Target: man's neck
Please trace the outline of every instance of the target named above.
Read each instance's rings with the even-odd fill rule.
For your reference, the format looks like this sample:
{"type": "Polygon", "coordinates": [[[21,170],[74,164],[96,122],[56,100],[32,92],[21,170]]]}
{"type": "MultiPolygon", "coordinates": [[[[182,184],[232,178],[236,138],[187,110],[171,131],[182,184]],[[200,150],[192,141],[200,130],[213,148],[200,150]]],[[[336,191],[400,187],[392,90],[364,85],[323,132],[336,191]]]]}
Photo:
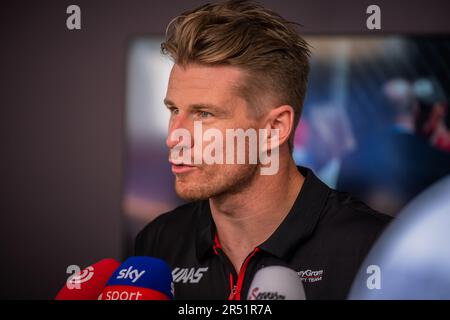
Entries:
{"type": "Polygon", "coordinates": [[[304,181],[304,177],[299,172],[293,161],[288,161],[283,168],[282,166],[277,174],[271,176],[258,174],[248,188],[237,194],[229,194],[209,199],[212,214],[217,230],[219,240],[225,253],[238,272],[246,256],[257,246],[261,244],[271,236],[287,215],[292,207],[299,193],[304,181]]]}

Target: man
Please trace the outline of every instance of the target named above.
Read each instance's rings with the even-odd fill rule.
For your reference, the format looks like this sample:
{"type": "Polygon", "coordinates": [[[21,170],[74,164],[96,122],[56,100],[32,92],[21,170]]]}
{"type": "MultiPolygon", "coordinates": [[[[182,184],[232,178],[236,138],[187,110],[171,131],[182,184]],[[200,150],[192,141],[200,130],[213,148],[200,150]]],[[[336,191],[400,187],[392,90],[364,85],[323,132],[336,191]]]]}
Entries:
{"type": "MultiPolygon", "coordinates": [[[[256,4],[245,1],[229,1],[224,3],[209,4],[185,13],[173,20],[169,26],[166,40],[162,45],[162,51],[172,57],[175,63],[171,72],[165,102],[171,114],[167,144],[171,152],[169,158],[175,178],[175,190],[180,197],[190,202],[158,217],[137,235],[135,254],[159,257],[172,265],[176,299],[245,299],[253,277],[258,269],[272,265],[285,265],[296,271],[302,279],[308,299],[345,299],[352,280],[369,249],[389,219],[345,194],[329,189],[306,168],[296,166],[292,158],[293,135],[300,117],[307,84],[309,48],[307,44],[298,34],[294,26],[275,13],[256,4]],[[250,142],[245,143],[245,163],[208,163],[191,159],[209,147],[193,132],[200,121],[203,129],[214,129],[225,136],[229,129],[256,130],[263,133],[257,148],[278,157],[278,168],[275,174],[262,174],[262,170],[268,165],[259,159],[257,163],[251,163],[250,142]],[[190,139],[180,139],[181,133],[190,133],[190,139]]],[[[218,147],[211,155],[215,156],[226,148],[218,147]]]]}

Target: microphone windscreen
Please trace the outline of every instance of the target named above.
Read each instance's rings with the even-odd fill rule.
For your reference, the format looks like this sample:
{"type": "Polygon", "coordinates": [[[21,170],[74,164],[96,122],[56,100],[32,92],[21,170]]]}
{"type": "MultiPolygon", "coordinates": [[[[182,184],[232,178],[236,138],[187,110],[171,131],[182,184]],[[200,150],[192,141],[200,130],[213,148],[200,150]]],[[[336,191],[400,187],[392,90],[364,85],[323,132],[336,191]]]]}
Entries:
{"type": "Polygon", "coordinates": [[[65,285],[58,293],[55,298],[55,300],[97,300],[109,279],[114,272],[121,264],[114,259],[108,258],[100,261],[84,269],[80,272],[73,275],[68,278],[65,285]]]}
{"type": "Polygon", "coordinates": [[[170,266],[162,260],[151,257],[139,257],[138,256],[128,258],[113,274],[107,284],[99,298],[101,300],[170,300],[174,298],[172,274],[170,266]]]}
{"type": "Polygon", "coordinates": [[[248,293],[247,300],[306,300],[305,294],[302,282],[298,274],[293,270],[289,268],[281,266],[270,266],[261,269],[256,273],[253,280],[248,293]]]}
{"type": "Polygon", "coordinates": [[[410,202],[397,216],[378,239],[363,262],[353,282],[348,299],[353,300],[446,300],[450,299],[450,251],[448,247],[450,240],[450,203],[449,199],[450,191],[450,176],[447,176],[429,187],[410,202]]]}

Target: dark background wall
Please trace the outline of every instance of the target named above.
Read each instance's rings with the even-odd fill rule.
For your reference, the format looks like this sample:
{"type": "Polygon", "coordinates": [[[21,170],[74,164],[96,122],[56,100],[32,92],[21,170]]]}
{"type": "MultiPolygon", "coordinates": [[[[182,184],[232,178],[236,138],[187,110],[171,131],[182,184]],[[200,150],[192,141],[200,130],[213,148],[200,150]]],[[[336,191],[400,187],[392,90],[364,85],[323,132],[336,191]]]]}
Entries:
{"type": "MultiPolygon", "coordinates": [[[[162,35],[170,18],[184,10],[204,3],[204,1],[137,1],[110,0],[106,1],[11,1],[0,5],[0,246],[0,298],[15,299],[51,299],[64,283],[66,267],[71,264],[85,266],[105,257],[122,259],[124,246],[121,205],[125,142],[124,134],[126,55],[129,41],[136,35],[147,34],[162,35]],[[69,32],[66,27],[66,7],[74,3],[81,7],[82,30],[69,32]]],[[[445,33],[450,31],[449,6],[447,1],[368,1],[273,1],[260,1],[289,19],[302,23],[306,34],[381,33],[368,31],[365,27],[367,5],[377,3],[382,9],[382,33],[445,33]]]]}

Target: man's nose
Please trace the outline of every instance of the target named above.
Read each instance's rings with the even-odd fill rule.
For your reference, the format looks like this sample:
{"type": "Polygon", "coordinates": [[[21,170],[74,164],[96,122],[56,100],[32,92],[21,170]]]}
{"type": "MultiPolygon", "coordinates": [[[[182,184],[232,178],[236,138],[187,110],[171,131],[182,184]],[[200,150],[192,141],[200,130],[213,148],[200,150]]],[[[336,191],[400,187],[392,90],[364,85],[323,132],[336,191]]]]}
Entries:
{"type": "Polygon", "coordinates": [[[193,140],[192,135],[193,125],[191,120],[187,116],[179,114],[174,118],[170,120],[169,125],[169,130],[168,135],[166,140],[166,144],[170,150],[171,149],[178,145],[181,141],[183,146],[188,147],[193,147],[193,140]]]}

